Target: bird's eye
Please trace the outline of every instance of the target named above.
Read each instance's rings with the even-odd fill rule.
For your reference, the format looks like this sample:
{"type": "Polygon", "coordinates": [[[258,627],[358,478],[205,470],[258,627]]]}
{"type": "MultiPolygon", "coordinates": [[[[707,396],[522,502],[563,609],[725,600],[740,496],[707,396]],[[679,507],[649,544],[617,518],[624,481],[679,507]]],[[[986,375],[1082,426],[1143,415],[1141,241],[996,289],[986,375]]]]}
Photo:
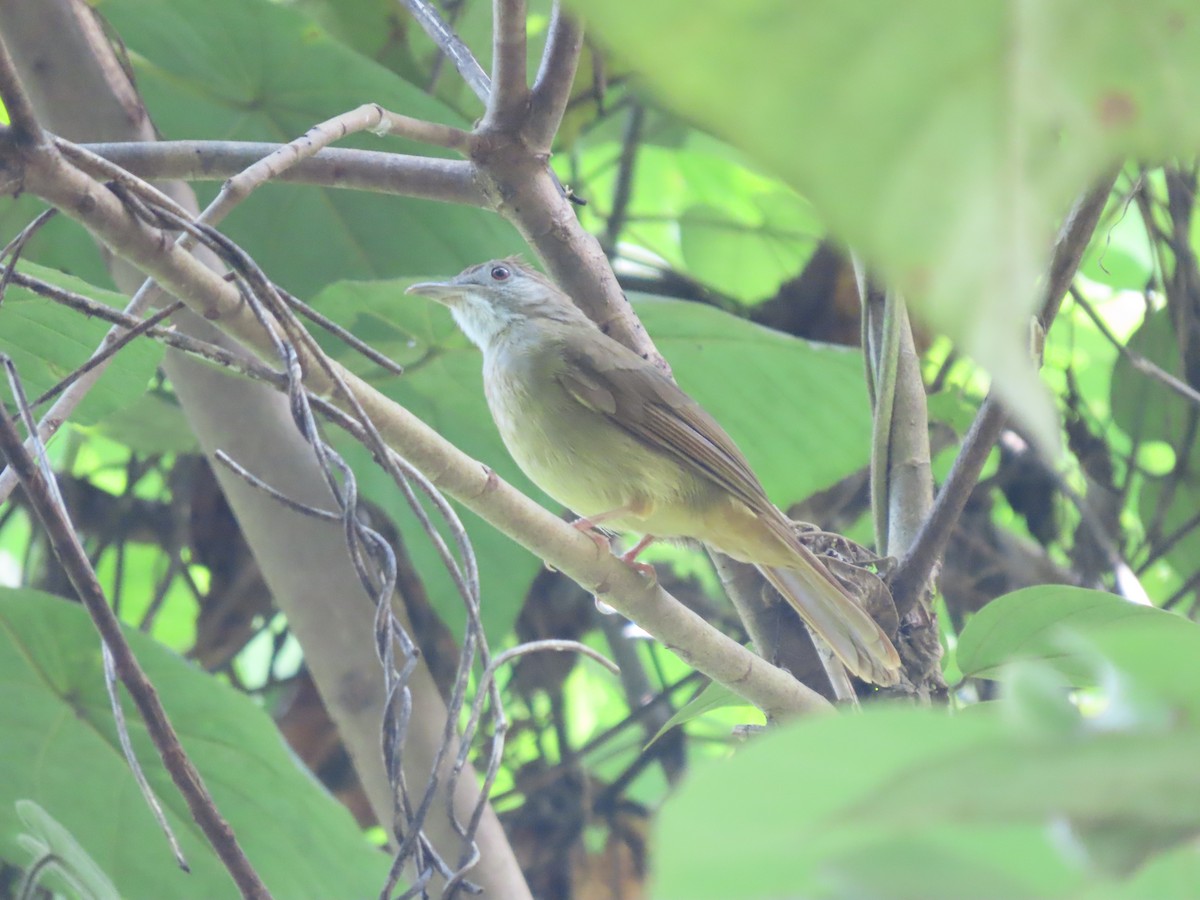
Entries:
{"type": "Polygon", "coordinates": [[[504,266],[497,265],[492,268],[490,272],[491,278],[495,281],[502,282],[507,280],[510,278],[511,274],[510,270],[504,266]]]}

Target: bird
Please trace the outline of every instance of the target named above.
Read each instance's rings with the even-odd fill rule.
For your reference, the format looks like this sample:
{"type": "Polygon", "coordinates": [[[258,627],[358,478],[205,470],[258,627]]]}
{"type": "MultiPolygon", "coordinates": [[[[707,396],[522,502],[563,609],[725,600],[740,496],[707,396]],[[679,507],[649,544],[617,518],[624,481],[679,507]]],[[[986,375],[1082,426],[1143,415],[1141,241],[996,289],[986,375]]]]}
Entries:
{"type": "Polygon", "coordinates": [[[448,280],[414,283],[405,291],[446,305],[460,330],[482,351],[484,388],[489,409],[507,450],[521,470],[549,496],[579,516],[575,526],[594,535],[598,527],[643,535],[633,550],[621,557],[629,562],[653,539],[694,539],[738,561],[753,564],[855,676],[884,687],[899,683],[900,658],[888,635],[831,574],[817,556],[798,540],[791,521],[771,502],[738,446],[706,410],[652,363],[604,333],[556,284],[517,257],[474,264],[448,280]]]}

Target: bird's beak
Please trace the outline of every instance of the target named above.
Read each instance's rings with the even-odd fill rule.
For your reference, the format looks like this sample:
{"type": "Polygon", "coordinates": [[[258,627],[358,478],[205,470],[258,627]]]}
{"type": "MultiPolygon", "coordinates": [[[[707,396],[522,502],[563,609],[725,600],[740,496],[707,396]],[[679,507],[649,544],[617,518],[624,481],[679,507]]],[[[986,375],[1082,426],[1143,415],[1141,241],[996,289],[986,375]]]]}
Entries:
{"type": "Polygon", "coordinates": [[[410,285],[404,293],[414,295],[425,296],[444,304],[461,297],[462,293],[462,287],[449,282],[424,282],[410,285]]]}

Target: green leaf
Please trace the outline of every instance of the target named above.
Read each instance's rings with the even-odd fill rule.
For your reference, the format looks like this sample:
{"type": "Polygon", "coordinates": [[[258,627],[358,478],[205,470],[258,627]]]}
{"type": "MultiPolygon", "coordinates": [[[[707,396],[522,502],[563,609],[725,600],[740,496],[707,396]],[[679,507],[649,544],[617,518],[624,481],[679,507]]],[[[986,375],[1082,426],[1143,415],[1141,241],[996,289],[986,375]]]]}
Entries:
{"type": "MultiPolygon", "coordinates": [[[[81,279],[90,284],[112,291],[115,286],[95,241],[87,231],[65,215],[56,215],[49,220],[26,245],[21,258],[27,262],[35,262],[44,266],[81,279]]],[[[7,197],[0,205],[0,234],[5,244],[48,207],[46,203],[31,195],[23,195],[15,198],[7,197]]]]}
{"type": "MultiPolygon", "coordinates": [[[[1192,523],[1200,503],[1200,487],[1194,473],[1200,470],[1200,447],[1191,436],[1194,406],[1159,381],[1135,370],[1126,359],[1120,358],[1114,368],[1111,395],[1113,421],[1132,439],[1144,445],[1161,441],[1178,453],[1189,452],[1188,458],[1168,467],[1167,475],[1159,477],[1147,475],[1138,494],[1138,508],[1143,524],[1157,526],[1160,541],[1170,537],[1171,543],[1164,556],[1178,572],[1190,575],[1200,552],[1200,533],[1192,523]]],[[[1129,341],[1129,350],[1146,358],[1167,372],[1178,375],[1181,371],[1178,341],[1169,311],[1162,308],[1150,315],[1129,341]]]]}
{"type": "MultiPolygon", "coordinates": [[[[90,318],[16,285],[8,285],[0,311],[0,349],[13,359],[30,402],[89,359],[109,329],[109,324],[90,318]]],[[[160,345],[146,339],[137,339],[117,353],[95,386],[89,391],[72,416],[72,422],[83,425],[92,424],[138,400],[145,392],[162,353],[160,345]]],[[[123,308],[128,298],[114,292],[102,290],[71,276],[24,261],[19,268],[23,273],[116,308],[123,308]]],[[[6,403],[11,402],[6,379],[0,392],[6,403]]]]}
{"type": "Polygon", "coordinates": [[[1200,856],[1193,845],[1186,845],[1150,861],[1125,881],[1104,886],[1089,893],[1090,900],[1142,900],[1153,897],[1157,900],[1192,900],[1195,895],[1195,887],[1200,881],[1200,856]]]}
{"type": "Polygon", "coordinates": [[[718,682],[710,682],[665,722],[647,744],[647,749],[674,727],[684,724],[715,710],[733,706],[746,706],[745,700],[724,685],[718,682]]]}
{"type": "Polygon", "coordinates": [[[1111,624],[1121,626],[1140,619],[1185,624],[1179,617],[1156,609],[1135,604],[1109,593],[1057,585],[1043,585],[1019,590],[993,600],[971,618],[962,632],[957,647],[957,659],[964,676],[970,677],[988,673],[1014,658],[1052,658],[1064,655],[1063,635],[1066,630],[1085,634],[1111,624]]]}
{"type": "Polygon", "coordinates": [[[1120,849],[1147,847],[1136,834],[1195,834],[1200,828],[1200,783],[1193,772],[1200,736],[1194,724],[1178,718],[1167,729],[1052,733],[1034,739],[985,707],[956,717],[924,710],[876,708],[858,716],[816,717],[758,737],[732,758],[700,764],[662,813],[657,842],[660,862],[655,897],[670,898],[884,897],[1067,896],[1100,877],[1101,861],[1089,857],[1089,842],[1103,830],[1126,837],[1120,849]]]}
{"type": "MultiPolygon", "coordinates": [[[[164,138],[285,142],[297,138],[317,123],[371,101],[406,115],[467,128],[469,123],[419,88],[327,36],[318,26],[284,5],[254,0],[103,0],[99,10],[111,21],[132,53],[139,89],[164,138]]],[[[268,184],[235,211],[221,229],[248,251],[271,277],[302,297],[337,279],[390,277],[417,272],[456,271],[469,263],[520,251],[524,246],[513,228],[490,212],[375,193],[268,184]]],[[[445,153],[400,139],[359,135],[338,145],[438,156],[445,153]]],[[[205,185],[203,193],[210,197],[216,188],[205,185]]]]}
{"type": "Polygon", "coordinates": [[[801,340],[702,305],[648,297],[634,302],[638,315],[670,364],[679,385],[711,412],[742,449],[774,502],[785,508],[865,467],[869,461],[870,417],[860,352],[801,340]]]}
{"type": "Polygon", "coordinates": [[[130,404],[108,416],[96,426],[94,431],[122,444],[138,453],[149,454],[198,452],[198,442],[178,403],[172,396],[159,392],[146,392],[130,404]]]}
{"type": "MultiPolygon", "coordinates": [[[[1111,388],[1111,404],[1113,419],[1128,436],[1139,441],[1163,441],[1177,447],[1182,445],[1188,431],[1192,405],[1160,382],[1140,372],[1124,357],[1115,362],[1111,388]]],[[[1127,345],[1130,352],[1142,356],[1172,375],[1180,372],[1178,342],[1168,309],[1160,309],[1150,314],[1129,340],[1127,345]]]]}
{"type": "MultiPolygon", "coordinates": [[[[826,229],[807,202],[781,181],[760,171],[729,145],[693,129],[685,130],[674,120],[648,110],[642,144],[638,146],[626,218],[621,241],[642,246],[706,286],[748,304],[774,296],[782,282],[798,276],[826,229]]],[[[619,161],[626,140],[622,116],[607,118],[577,143],[578,164],[559,166],[560,175],[566,180],[583,179],[577,186],[589,197],[590,205],[580,210],[581,221],[594,231],[608,228],[606,204],[618,189],[619,161]]]]}
{"type": "MultiPolygon", "coordinates": [[[[34,856],[33,863],[53,857],[55,862],[49,871],[67,882],[75,892],[93,900],[119,900],[119,895],[105,873],[83,849],[70,832],[36,803],[28,800],[18,800],[14,805],[18,816],[27,831],[18,836],[18,841],[34,856]]],[[[39,883],[48,880],[40,878],[39,883]]]]}
{"type": "MultiPolygon", "coordinates": [[[[35,591],[4,589],[0,596],[0,720],[6,723],[0,762],[0,856],[22,866],[28,859],[13,838],[23,830],[13,805],[24,798],[35,802],[66,829],[125,897],[186,898],[232,896],[236,890],[209,847],[163,768],[131,703],[125,703],[132,744],[190,862],[191,874],[180,871],[130,775],[119,746],[102,675],[99,640],[82,607],[35,591]]],[[[314,898],[374,896],[385,877],[389,861],[367,844],[346,810],[301,769],[267,716],[246,697],[186,663],[139,633],[127,632],[128,640],[159,694],[185,748],[256,869],[276,897],[314,898]]]]}
{"type": "Polygon", "coordinates": [[[991,372],[1004,399],[1051,446],[1055,442],[1054,411],[1029,362],[1025,332],[1055,233],[1071,202],[1121,156],[1191,155],[1200,144],[1200,121],[1190,113],[1200,102],[1200,34],[1194,9],[1170,0],[1104,5],[1068,0],[1029,4],[919,0],[911,3],[766,0],[749,5],[718,2],[613,0],[586,6],[589,23],[608,46],[639,69],[645,82],[669,106],[754,155],[811,200],[829,226],[904,294],[935,329],[945,331],[991,372]]]}
{"type": "MultiPolygon", "coordinates": [[[[1031,896],[1037,884],[1068,884],[1072,874],[1037,831],[1013,826],[967,829],[925,822],[920,830],[876,822],[869,811],[876,796],[893,782],[943,759],[959,758],[998,739],[1003,732],[995,717],[981,715],[951,719],[920,710],[873,710],[861,716],[818,717],[757,737],[731,759],[699,765],[661,814],[656,844],[660,851],[656,897],[713,900],[812,896],[855,897],[871,895],[869,886],[899,876],[902,883],[916,881],[921,889],[884,896],[952,896],[951,887],[962,887],[966,862],[973,859],[982,871],[1004,868],[1003,851],[1020,850],[1025,864],[1011,867],[1002,882],[1010,896],[1031,896]],[[938,890],[943,869],[911,868],[931,859],[946,860],[947,889],[938,890]],[[987,847],[999,848],[998,859],[988,859],[987,847]],[[923,850],[905,864],[915,843],[923,850]]],[[[969,789],[969,785],[947,782],[942,790],[969,789]]]]}
{"type": "Polygon", "coordinates": [[[823,231],[804,202],[789,191],[755,197],[753,213],[738,217],[721,208],[704,205],[688,207],[678,221],[682,253],[690,274],[720,291],[743,301],[759,300],[770,296],[785,279],[797,276],[812,253],[823,231]]]}

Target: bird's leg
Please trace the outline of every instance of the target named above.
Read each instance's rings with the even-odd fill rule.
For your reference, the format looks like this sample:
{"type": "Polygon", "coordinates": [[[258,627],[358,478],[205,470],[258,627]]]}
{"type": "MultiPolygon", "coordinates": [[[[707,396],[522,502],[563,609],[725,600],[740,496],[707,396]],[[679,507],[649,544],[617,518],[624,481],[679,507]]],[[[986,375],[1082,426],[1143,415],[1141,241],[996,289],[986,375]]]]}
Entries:
{"type": "Polygon", "coordinates": [[[592,539],[600,550],[611,550],[608,539],[598,531],[596,527],[607,521],[622,517],[635,511],[634,505],[628,505],[597,514],[578,518],[571,523],[572,526],[592,539]]]}
{"type": "Polygon", "coordinates": [[[600,551],[607,551],[611,552],[611,546],[608,537],[596,529],[597,521],[595,518],[582,517],[572,522],[571,525],[593,541],[600,551]]]}
{"type": "Polygon", "coordinates": [[[651,564],[636,561],[636,557],[647,547],[655,541],[656,537],[652,535],[644,535],[635,546],[620,556],[621,560],[642,574],[655,580],[657,579],[656,572],[651,564]]]}
{"type": "MultiPolygon", "coordinates": [[[[635,503],[590,516],[581,517],[572,522],[572,526],[588,536],[602,550],[611,550],[608,539],[598,531],[597,527],[605,522],[631,515],[642,516],[646,514],[645,505],[635,503]]],[[[646,535],[630,550],[621,555],[621,560],[645,576],[656,579],[655,569],[649,564],[636,562],[636,556],[657,538],[651,535],[646,535]]]]}

